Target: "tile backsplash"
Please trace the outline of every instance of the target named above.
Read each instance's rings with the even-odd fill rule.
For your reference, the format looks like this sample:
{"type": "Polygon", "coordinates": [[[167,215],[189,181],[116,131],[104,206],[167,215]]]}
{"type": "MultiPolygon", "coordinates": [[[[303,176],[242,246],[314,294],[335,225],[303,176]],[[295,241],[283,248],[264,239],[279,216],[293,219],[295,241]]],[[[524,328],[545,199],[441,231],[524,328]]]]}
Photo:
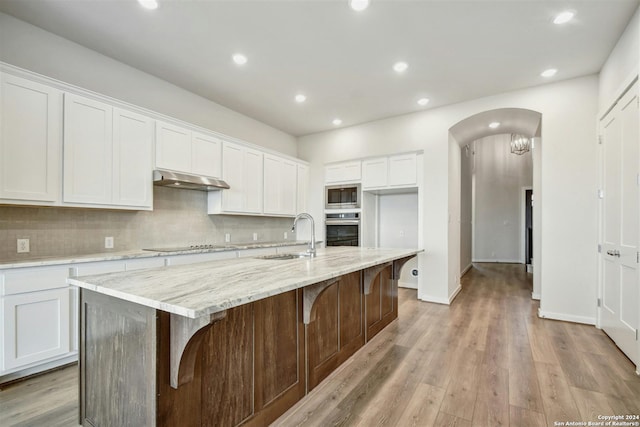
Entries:
{"type": "Polygon", "coordinates": [[[289,240],[295,240],[295,234],[290,233],[292,218],[255,217],[207,214],[207,192],[154,187],[154,211],[132,211],[74,208],[25,207],[19,206],[0,206],[0,262],[34,259],[44,257],[60,257],[155,247],[187,246],[193,244],[224,244],[225,233],[230,233],[231,243],[253,242],[253,233],[258,233],[258,241],[282,241],[284,232],[288,233],[289,240]],[[17,239],[29,239],[30,253],[17,253],[17,239]],[[114,249],[105,249],[105,237],[114,237],[114,249]]]}

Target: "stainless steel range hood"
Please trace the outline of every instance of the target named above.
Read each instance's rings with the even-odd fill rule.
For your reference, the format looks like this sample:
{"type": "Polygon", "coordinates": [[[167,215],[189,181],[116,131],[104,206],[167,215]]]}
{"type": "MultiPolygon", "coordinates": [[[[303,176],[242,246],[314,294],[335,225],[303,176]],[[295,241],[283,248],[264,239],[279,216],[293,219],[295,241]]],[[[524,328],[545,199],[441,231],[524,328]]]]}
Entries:
{"type": "Polygon", "coordinates": [[[205,191],[215,191],[230,188],[228,184],[221,179],[196,175],[175,172],[158,169],[153,171],[153,184],[159,186],[163,186],[181,189],[185,189],[205,191]]]}

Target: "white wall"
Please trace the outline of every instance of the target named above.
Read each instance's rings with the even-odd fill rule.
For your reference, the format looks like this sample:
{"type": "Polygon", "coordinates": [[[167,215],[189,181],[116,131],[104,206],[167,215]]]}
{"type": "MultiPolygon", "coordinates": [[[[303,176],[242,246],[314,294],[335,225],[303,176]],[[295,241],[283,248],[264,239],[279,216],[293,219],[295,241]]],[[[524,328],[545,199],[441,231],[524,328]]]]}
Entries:
{"type": "Polygon", "coordinates": [[[540,271],[542,287],[542,309],[549,316],[559,313],[578,321],[592,322],[595,318],[596,256],[597,235],[596,230],[596,140],[595,123],[598,93],[597,76],[587,76],[401,116],[299,138],[299,156],[311,163],[310,211],[320,219],[323,214],[323,164],[327,162],[424,149],[422,189],[424,193],[424,254],[420,256],[419,266],[423,281],[418,293],[420,299],[442,302],[448,301],[457,287],[454,270],[459,272],[460,241],[449,240],[449,213],[452,225],[460,221],[460,193],[459,148],[457,166],[449,167],[450,156],[455,160],[457,150],[450,150],[449,128],[463,119],[480,112],[498,108],[522,108],[534,110],[542,114],[541,185],[542,225],[540,271]],[[459,188],[451,193],[458,196],[450,203],[449,185],[459,188]],[[455,258],[455,268],[449,269],[449,258],[455,258]],[[450,183],[450,170],[453,177],[450,183]]]}
{"type": "Polygon", "coordinates": [[[521,155],[511,154],[510,149],[510,134],[500,134],[486,137],[476,141],[474,158],[475,166],[474,174],[475,186],[474,209],[473,262],[524,262],[524,254],[522,250],[524,243],[524,232],[522,220],[524,209],[522,205],[523,195],[523,187],[533,187],[533,166],[531,151],[521,155]]]}
{"type": "Polygon", "coordinates": [[[601,117],[625,90],[638,73],[640,61],[640,7],[636,12],[605,63],[600,73],[599,86],[599,116],[601,117]]]}
{"type": "Polygon", "coordinates": [[[292,156],[297,156],[297,142],[295,137],[194,94],[155,77],[8,15],[0,13],[0,61],[133,104],[173,117],[292,156]]]}

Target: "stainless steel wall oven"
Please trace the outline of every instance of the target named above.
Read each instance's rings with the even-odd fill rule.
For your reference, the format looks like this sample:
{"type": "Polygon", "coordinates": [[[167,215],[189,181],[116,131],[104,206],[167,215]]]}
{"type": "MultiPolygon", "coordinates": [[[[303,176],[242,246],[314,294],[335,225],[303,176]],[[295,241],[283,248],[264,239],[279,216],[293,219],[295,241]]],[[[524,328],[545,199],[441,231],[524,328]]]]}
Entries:
{"type": "Polygon", "coordinates": [[[360,213],[356,212],[346,212],[344,213],[330,213],[326,214],[325,222],[326,226],[326,233],[325,238],[326,242],[326,246],[359,246],[360,230],[360,213]]]}

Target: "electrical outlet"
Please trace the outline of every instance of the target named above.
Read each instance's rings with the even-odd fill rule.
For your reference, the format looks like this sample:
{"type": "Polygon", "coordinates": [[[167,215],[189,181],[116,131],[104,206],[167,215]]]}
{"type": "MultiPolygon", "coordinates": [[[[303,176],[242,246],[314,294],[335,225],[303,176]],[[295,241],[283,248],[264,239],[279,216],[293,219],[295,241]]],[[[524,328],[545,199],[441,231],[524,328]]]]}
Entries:
{"type": "Polygon", "coordinates": [[[230,233],[225,233],[225,242],[228,243],[230,242],[230,233]]]}
{"type": "Polygon", "coordinates": [[[287,240],[288,238],[288,233],[285,231],[283,234],[284,239],[287,240]]]}
{"type": "Polygon", "coordinates": [[[30,243],[29,239],[17,239],[17,253],[29,253],[30,251],[30,243]]]}
{"type": "Polygon", "coordinates": [[[253,233],[253,240],[256,241],[258,240],[258,235],[257,233],[253,233]]]}
{"type": "Polygon", "coordinates": [[[112,237],[105,237],[105,248],[108,249],[113,249],[114,247],[114,238],[112,237]]]}

